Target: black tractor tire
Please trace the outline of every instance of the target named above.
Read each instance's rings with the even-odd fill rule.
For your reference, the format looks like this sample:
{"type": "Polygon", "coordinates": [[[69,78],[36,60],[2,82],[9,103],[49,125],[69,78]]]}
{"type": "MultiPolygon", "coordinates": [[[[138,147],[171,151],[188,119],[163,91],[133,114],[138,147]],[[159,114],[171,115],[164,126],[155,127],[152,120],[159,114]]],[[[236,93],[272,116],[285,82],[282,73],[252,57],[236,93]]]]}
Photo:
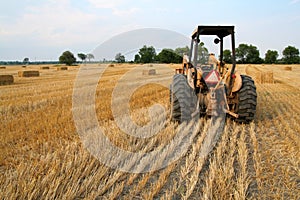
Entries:
{"type": "Polygon", "coordinates": [[[196,110],[195,111],[196,107],[197,98],[193,89],[189,85],[185,76],[181,74],[177,74],[173,76],[173,82],[170,87],[170,93],[171,115],[171,120],[180,123],[191,120],[193,116],[192,115],[196,110]]]}
{"type": "Polygon", "coordinates": [[[242,86],[241,88],[237,93],[238,102],[235,109],[235,113],[239,114],[238,115],[238,117],[236,120],[237,122],[242,123],[249,123],[254,120],[255,115],[256,111],[257,99],[256,87],[254,82],[252,78],[250,76],[242,75],[241,74],[242,80],[242,86]]]}

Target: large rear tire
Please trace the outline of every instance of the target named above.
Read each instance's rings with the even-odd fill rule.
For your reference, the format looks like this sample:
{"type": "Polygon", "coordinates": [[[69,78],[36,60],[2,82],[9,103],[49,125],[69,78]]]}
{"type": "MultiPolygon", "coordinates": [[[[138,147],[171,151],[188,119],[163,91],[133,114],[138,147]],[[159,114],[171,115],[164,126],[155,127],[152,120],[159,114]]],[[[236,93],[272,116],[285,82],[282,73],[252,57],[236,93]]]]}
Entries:
{"type": "Polygon", "coordinates": [[[171,113],[171,117],[172,121],[176,121],[176,122],[180,123],[191,120],[192,116],[192,113],[195,112],[196,106],[196,96],[193,89],[188,85],[187,80],[185,76],[181,74],[175,74],[173,78],[173,82],[170,88],[170,95],[171,113]]]}
{"type": "Polygon", "coordinates": [[[237,102],[235,113],[236,113],[240,116],[236,119],[237,122],[244,123],[249,123],[254,120],[255,115],[256,111],[257,99],[256,87],[252,78],[248,76],[244,75],[242,75],[242,88],[237,92],[238,104],[237,102]]]}

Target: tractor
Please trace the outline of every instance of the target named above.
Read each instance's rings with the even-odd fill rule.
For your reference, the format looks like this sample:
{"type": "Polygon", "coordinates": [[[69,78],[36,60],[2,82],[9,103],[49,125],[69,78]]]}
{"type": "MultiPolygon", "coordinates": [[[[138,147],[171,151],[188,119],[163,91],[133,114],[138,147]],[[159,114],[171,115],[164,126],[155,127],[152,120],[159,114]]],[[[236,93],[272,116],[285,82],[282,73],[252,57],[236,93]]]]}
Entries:
{"type": "Polygon", "coordinates": [[[175,71],[170,89],[171,119],[179,123],[189,121],[194,117],[209,117],[221,115],[229,116],[236,121],[242,123],[249,123],[254,120],[256,111],[257,99],[256,87],[252,78],[246,75],[242,75],[236,71],[235,38],[234,26],[198,26],[192,34],[189,55],[184,55],[182,66],[175,71]],[[220,51],[219,56],[219,60],[215,58],[213,54],[207,55],[203,55],[202,50],[203,43],[201,42],[202,36],[214,36],[214,43],[219,46],[220,51]],[[224,38],[231,40],[231,64],[225,63],[223,59],[224,38]]]}

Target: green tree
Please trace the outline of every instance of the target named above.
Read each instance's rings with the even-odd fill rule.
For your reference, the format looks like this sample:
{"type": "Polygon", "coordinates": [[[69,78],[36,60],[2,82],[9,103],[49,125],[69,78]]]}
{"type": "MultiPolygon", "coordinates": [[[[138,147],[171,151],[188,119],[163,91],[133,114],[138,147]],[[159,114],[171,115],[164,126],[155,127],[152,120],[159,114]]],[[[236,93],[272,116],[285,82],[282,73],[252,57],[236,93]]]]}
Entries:
{"type": "Polygon", "coordinates": [[[178,55],[181,56],[185,55],[189,55],[189,52],[190,50],[188,46],[184,46],[186,47],[182,47],[176,48],[174,52],[178,55]]]}
{"type": "Polygon", "coordinates": [[[182,61],[182,57],[180,55],[176,54],[174,50],[170,49],[163,49],[157,56],[158,61],[161,63],[181,63],[182,61]]]}
{"type": "Polygon", "coordinates": [[[201,63],[207,63],[208,61],[209,53],[207,48],[206,48],[204,43],[202,42],[201,41],[198,47],[198,62],[201,63]]]}
{"type": "Polygon", "coordinates": [[[134,58],[134,63],[140,63],[141,62],[141,58],[139,54],[136,54],[134,58]]]}
{"type": "Polygon", "coordinates": [[[277,59],[279,55],[277,51],[275,50],[268,50],[265,55],[265,63],[270,64],[276,63],[277,61],[277,59]]]}
{"type": "Polygon", "coordinates": [[[88,60],[89,60],[89,63],[91,59],[94,59],[94,55],[90,53],[86,55],[88,60]]]}
{"type": "Polygon", "coordinates": [[[298,48],[291,46],[289,46],[285,48],[282,53],[283,53],[283,61],[288,64],[298,64],[300,62],[299,53],[299,49],[296,49],[298,48]]]}
{"type": "Polygon", "coordinates": [[[259,56],[259,51],[256,46],[244,44],[240,44],[236,50],[236,54],[237,62],[240,63],[248,63],[255,64],[262,63],[263,61],[259,56]]]}
{"type": "Polygon", "coordinates": [[[69,51],[65,51],[59,58],[59,62],[62,63],[63,63],[70,66],[71,65],[76,62],[76,58],[74,57],[73,53],[72,53],[69,51]]]}
{"type": "Polygon", "coordinates": [[[87,56],[87,55],[82,53],[78,53],[77,55],[82,61],[82,62],[86,60],[87,56]]]}
{"type": "Polygon", "coordinates": [[[24,64],[28,64],[29,62],[29,58],[25,57],[23,60],[23,62],[24,64]]]}
{"type": "Polygon", "coordinates": [[[156,56],[156,52],[154,47],[153,46],[147,47],[145,44],[139,51],[140,58],[140,62],[143,63],[150,63],[154,61],[156,56]]]}
{"type": "Polygon", "coordinates": [[[246,60],[247,63],[255,64],[259,64],[264,62],[263,61],[260,57],[260,55],[259,51],[256,46],[250,45],[248,48],[248,52],[246,60]]]}
{"type": "Polygon", "coordinates": [[[125,56],[120,53],[117,53],[115,57],[115,60],[119,63],[124,63],[125,61],[125,56]]]}
{"type": "MultiPolygon", "coordinates": [[[[206,48],[204,43],[202,42],[200,42],[198,46],[198,54],[197,59],[199,63],[206,63],[208,61],[209,53],[207,48],[206,48]]],[[[190,50],[188,46],[184,46],[186,47],[180,47],[175,49],[174,52],[181,57],[181,60],[180,63],[182,60],[183,55],[188,55],[189,57],[190,51],[190,50]]],[[[194,61],[189,61],[192,62],[194,61]]]]}
{"type": "Polygon", "coordinates": [[[239,63],[245,63],[246,61],[247,56],[248,52],[248,45],[246,44],[241,44],[237,47],[239,48],[236,48],[236,58],[239,63]]]}
{"type": "Polygon", "coordinates": [[[223,60],[226,64],[227,63],[231,64],[232,62],[232,58],[231,51],[228,49],[227,49],[223,51],[223,60]]]}

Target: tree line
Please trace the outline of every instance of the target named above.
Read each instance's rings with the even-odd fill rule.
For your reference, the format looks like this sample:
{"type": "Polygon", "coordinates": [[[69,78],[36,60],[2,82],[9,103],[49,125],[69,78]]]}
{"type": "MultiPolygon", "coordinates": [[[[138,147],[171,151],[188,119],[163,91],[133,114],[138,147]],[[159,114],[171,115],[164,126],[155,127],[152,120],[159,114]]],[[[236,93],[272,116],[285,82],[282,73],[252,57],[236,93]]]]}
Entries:
{"type": "MultiPolygon", "coordinates": [[[[264,63],[269,64],[300,64],[299,49],[293,46],[287,46],[282,52],[283,57],[278,60],[279,54],[277,50],[267,50],[264,58],[260,58],[260,52],[256,46],[242,43],[236,49],[236,59],[237,63],[242,64],[260,64],[264,63]]],[[[174,49],[175,50],[168,48],[162,49],[157,55],[156,50],[153,46],[148,46],[144,45],[138,52],[134,57],[134,60],[128,62],[135,63],[181,63],[183,55],[189,55],[190,51],[189,47],[187,46],[174,49]]],[[[49,61],[30,62],[28,57],[23,59],[23,62],[19,61],[0,61],[0,65],[19,64],[53,64],[62,63],[67,65],[71,65],[78,62],[75,57],[73,53],[69,51],[65,51],[59,58],[59,62],[55,61],[49,61]]],[[[201,63],[205,62],[208,58],[209,53],[203,42],[201,42],[198,49],[198,56],[201,63]]],[[[76,54],[83,64],[87,59],[89,62],[94,59],[94,55],[90,53],[87,54],[81,53],[76,54]]],[[[227,63],[232,63],[232,52],[228,49],[223,50],[223,60],[227,63]]],[[[122,63],[126,62],[125,56],[120,53],[117,53],[113,62],[122,63]]]]}
{"type": "MultiPolygon", "coordinates": [[[[179,47],[175,49],[166,48],[161,50],[157,55],[156,50],[153,46],[148,46],[144,45],[134,57],[133,63],[181,63],[183,55],[188,55],[190,50],[188,46],[184,47],[179,47]]],[[[198,55],[199,53],[199,58],[203,59],[208,59],[209,54],[207,48],[203,45],[205,44],[201,42],[199,46],[198,55]]],[[[120,53],[118,53],[115,57],[115,61],[120,63],[125,62],[125,56],[120,53]]]]}
{"type": "MultiPolygon", "coordinates": [[[[267,50],[264,58],[260,58],[260,53],[257,47],[252,45],[244,44],[240,44],[236,49],[236,59],[237,63],[242,64],[260,64],[264,63],[269,64],[275,64],[279,63],[284,64],[300,64],[299,49],[293,46],[289,46],[285,48],[282,52],[283,57],[280,59],[278,59],[279,55],[278,51],[274,50],[267,50]]],[[[134,57],[134,63],[151,63],[155,62],[160,63],[182,63],[182,55],[189,55],[190,50],[188,46],[174,49],[164,49],[158,54],[153,46],[147,47],[145,44],[134,57]]],[[[199,62],[202,62],[208,59],[209,53],[207,49],[204,45],[204,43],[200,43],[198,51],[199,62]]],[[[232,63],[232,55],[231,50],[227,49],[223,51],[223,60],[227,63],[232,63]]],[[[115,58],[116,62],[125,62],[125,56],[120,53],[118,53],[115,58]]]]}
{"type": "MultiPolygon", "coordinates": [[[[59,62],[62,63],[66,64],[67,65],[71,65],[75,63],[76,63],[76,58],[73,53],[69,51],[64,51],[66,52],[63,52],[61,56],[59,58],[59,62]]],[[[86,54],[82,53],[78,53],[77,56],[83,61],[81,62],[85,62],[88,59],[90,63],[91,59],[94,59],[94,55],[90,53],[86,54]]]]}
{"type": "MultiPolygon", "coordinates": [[[[293,46],[289,46],[285,48],[282,52],[283,58],[279,59],[278,60],[279,54],[277,50],[269,50],[265,53],[265,57],[263,58],[260,57],[260,53],[257,47],[250,44],[251,45],[245,44],[240,44],[236,49],[236,57],[237,63],[242,64],[260,64],[264,63],[269,64],[275,64],[279,63],[284,64],[299,64],[300,62],[299,51],[300,50],[293,46]]],[[[230,50],[227,49],[223,51],[223,58],[226,63],[230,63],[232,62],[231,57],[232,55],[230,50]]]]}

